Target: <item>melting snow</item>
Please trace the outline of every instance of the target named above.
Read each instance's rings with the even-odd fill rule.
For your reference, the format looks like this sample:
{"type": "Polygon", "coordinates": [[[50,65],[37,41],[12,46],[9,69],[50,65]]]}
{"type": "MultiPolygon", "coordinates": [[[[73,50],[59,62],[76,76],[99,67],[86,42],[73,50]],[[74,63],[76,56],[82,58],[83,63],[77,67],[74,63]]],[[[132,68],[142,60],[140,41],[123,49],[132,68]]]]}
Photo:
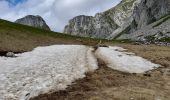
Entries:
{"type": "Polygon", "coordinates": [[[55,45],[53,46],[43,47],[39,47],[35,49],[31,52],[22,53],[17,55],[19,57],[15,58],[0,57],[0,100],[26,100],[37,95],[49,92],[51,91],[62,90],[64,89],[74,81],[77,79],[85,77],[85,73],[89,71],[93,71],[98,69],[96,56],[97,57],[105,62],[107,66],[117,70],[123,71],[131,73],[141,73],[152,69],[159,66],[148,61],[140,57],[135,56],[131,53],[124,52],[125,49],[118,47],[99,47],[94,55],[93,48],[81,45],[55,45]]]}
{"type": "Polygon", "coordinates": [[[146,71],[151,70],[160,66],[161,65],[154,64],[147,60],[141,57],[135,56],[135,54],[130,52],[122,52],[127,50],[120,47],[111,47],[107,48],[101,47],[98,50],[97,48],[96,55],[97,57],[106,63],[107,66],[113,69],[125,72],[134,73],[142,73],[146,71]]]}
{"type": "Polygon", "coordinates": [[[90,71],[97,69],[97,62],[91,51],[93,49],[88,49],[90,48],[85,46],[67,45],[59,45],[61,46],[54,45],[56,46],[43,47],[39,47],[34,50],[31,52],[29,52],[17,55],[18,56],[20,56],[16,58],[12,58],[0,57],[0,100],[26,100],[39,94],[44,93],[55,90],[62,90],[64,89],[74,81],[74,80],[85,77],[85,72],[90,71]]]}

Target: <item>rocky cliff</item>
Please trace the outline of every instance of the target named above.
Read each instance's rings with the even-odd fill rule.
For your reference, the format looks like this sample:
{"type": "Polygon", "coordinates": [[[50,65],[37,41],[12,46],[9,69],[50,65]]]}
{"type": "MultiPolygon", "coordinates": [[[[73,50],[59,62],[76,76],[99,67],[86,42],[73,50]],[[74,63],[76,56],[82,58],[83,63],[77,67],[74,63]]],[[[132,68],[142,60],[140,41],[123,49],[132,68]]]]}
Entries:
{"type": "Polygon", "coordinates": [[[83,17],[88,19],[88,20],[85,25],[84,23],[81,19],[82,19],[82,16],[80,16],[73,18],[65,28],[64,32],[70,34],[84,36],[88,36],[97,38],[118,39],[126,39],[141,40],[145,40],[144,37],[152,36],[158,34],[163,33],[164,37],[170,35],[167,35],[170,31],[168,26],[170,26],[169,22],[170,6],[170,0],[122,0],[118,5],[102,13],[97,13],[94,17],[90,16],[85,16],[83,17]],[[79,19],[80,20],[73,20],[75,19],[79,19]],[[78,23],[79,24],[81,25],[79,27],[78,23]],[[91,31],[86,31],[89,30],[91,31]]]}
{"type": "Polygon", "coordinates": [[[148,41],[156,42],[157,41],[164,41],[168,40],[169,42],[170,34],[170,0],[141,0],[141,2],[135,8],[133,14],[133,24],[132,22],[130,27],[129,30],[121,34],[119,38],[118,36],[118,39],[129,39],[133,40],[148,41]]]}
{"type": "Polygon", "coordinates": [[[41,16],[37,16],[29,15],[27,16],[26,16],[22,18],[15,21],[17,23],[25,25],[32,26],[38,28],[45,29],[46,30],[50,30],[50,28],[49,27],[41,16]]]}
{"type": "Polygon", "coordinates": [[[64,30],[64,33],[66,33],[74,35],[85,36],[99,38],[106,38],[112,34],[113,34],[114,31],[117,31],[122,30],[131,23],[132,19],[132,16],[133,10],[137,2],[135,1],[137,0],[122,0],[118,5],[106,11],[101,13],[97,13],[94,17],[90,16],[86,16],[82,15],[83,16],[78,16],[70,20],[68,26],[67,24],[64,30]]]}
{"type": "Polygon", "coordinates": [[[139,6],[136,6],[133,13],[133,17],[135,22],[137,26],[136,27],[137,29],[141,29],[142,27],[158,20],[163,16],[167,15],[169,13],[170,9],[170,0],[141,0],[141,2],[137,5],[139,6]]]}

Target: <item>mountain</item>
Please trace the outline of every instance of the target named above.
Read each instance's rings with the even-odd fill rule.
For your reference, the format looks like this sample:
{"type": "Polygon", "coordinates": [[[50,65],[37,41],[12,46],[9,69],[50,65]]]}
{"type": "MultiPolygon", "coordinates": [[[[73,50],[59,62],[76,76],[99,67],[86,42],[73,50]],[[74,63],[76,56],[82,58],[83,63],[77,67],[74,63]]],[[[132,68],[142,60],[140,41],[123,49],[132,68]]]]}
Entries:
{"type": "Polygon", "coordinates": [[[24,17],[15,21],[17,23],[30,26],[43,29],[47,30],[51,30],[50,29],[49,27],[41,16],[38,16],[28,15],[24,17]]]}
{"type": "Polygon", "coordinates": [[[98,38],[106,38],[110,35],[115,31],[123,30],[124,28],[130,24],[132,20],[132,16],[133,10],[138,1],[135,0],[123,0],[116,6],[106,11],[101,13],[97,13],[94,17],[90,16],[78,16],[70,20],[68,26],[67,24],[64,30],[64,33],[73,34],[71,35],[88,36],[98,38]]]}
{"type": "Polygon", "coordinates": [[[64,33],[70,34],[73,35],[77,35],[81,36],[98,38],[111,39],[123,39],[142,40],[147,40],[143,38],[155,35],[162,33],[165,35],[160,37],[170,36],[168,35],[167,35],[170,31],[168,27],[170,26],[168,22],[169,22],[170,6],[170,0],[122,0],[118,5],[106,11],[101,13],[97,13],[94,17],[92,16],[83,16],[85,15],[78,16],[70,20],[68,25],[65,26],[64,33]],[[153,25],[155,24],[161,24],[159,25],[153,25]],[[166,22],[166,25],[163,24],[166,22]],[[156,27],[151,27],[151,26],[155,26],[156,27]],[[162,24],[161,20],[163,20],[162,24]],[[152,30],[151,34],[150,30],[152,30]],[[166,29],[166,31],[163,30],[166,29]]]}

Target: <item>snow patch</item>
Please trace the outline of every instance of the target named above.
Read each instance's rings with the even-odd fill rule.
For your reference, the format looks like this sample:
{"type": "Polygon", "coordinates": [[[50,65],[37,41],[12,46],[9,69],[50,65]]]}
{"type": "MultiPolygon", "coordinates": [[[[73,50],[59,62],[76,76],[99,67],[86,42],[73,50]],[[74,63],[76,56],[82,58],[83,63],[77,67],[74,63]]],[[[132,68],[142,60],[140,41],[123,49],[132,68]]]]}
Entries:
{"type": "Polygon", "coordinates": [[[97,59],[98,58],[106,63],[108,67],[112,68],[116,70],[132,73],[142,73],[146,71],[154,69],[160,65],[154,64],[147,60],[137,56],[133,53],[125,52],[127,50],[120,47],[99,47],[96,51],[91,47],[80,45],[54,45],[52,46],[35,48],[33,51],[20,54],[16,54],[17,58],[0,57],[0,100],[27,100],[32,97],[39,96],[37,95],[59,90],[63,90],[74,81],[77,79],[85,77],[85,73],[87,72],[96,70],[98,68],[97,59]]]}
{"type": "Polygon", "coordinates": [[[16,55],[19,57],[15,58],[0,57],[0,100],[26,100],[32,97],[36,96],[40,94],[46,93],[50,91],[63,90],[74,81],[77,79],[85,77],[85,72],[90,71],[97,69],[97,62],[94,56],[91,51],[92,51],[92,49],[86,46],[76,45],[53,45],[55,46],[41,47],[36,48],[32,51],[21,54],[16,55]]]}
{"type": "Polygon", "coordinates": [[[151,62],[141,57],[135,56],[135,54],[134,53],[122,52],[127,50],[120,47],[111,47],[107,48],[101,47],[99,48],[98,48],[95,54],[96,54],[97,58],[98,58],[105,62],[107,66],[113,69],[120,71],[131,73],[143,73],[143,72],[151,70],[160,66],[161,65],[154,64],[151,62]]]}

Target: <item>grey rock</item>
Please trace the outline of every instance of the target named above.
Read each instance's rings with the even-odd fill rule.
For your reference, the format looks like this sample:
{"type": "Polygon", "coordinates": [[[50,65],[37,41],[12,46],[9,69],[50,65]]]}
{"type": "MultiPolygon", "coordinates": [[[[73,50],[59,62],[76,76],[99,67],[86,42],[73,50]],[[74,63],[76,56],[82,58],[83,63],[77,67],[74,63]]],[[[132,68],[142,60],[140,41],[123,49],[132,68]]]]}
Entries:
{"type": "MultiPolygon", "coordinates": [[[[139,29],[134,32],[129,34],[125,34],[121,35],[118,39],[128,39],[138,41],[147,41],[152,42],[150,41],[155,42],[161,40],[163,40],[165,38],[170,38],[170,19],[170,15],[168,15],[163,18],[151,24],[145,26],[140,29],[139,29]],[[169,16],[169,19],[166,18],[168,18],[169,16]],[[158,24],[161,23],[160,25],[158,24]],[[164,20],[165,19],[167,20],[164,20]],[[163,22],[164,21],[166,22],[163,22]]],[[[165,40],[164,42],[166,42],[165,40]]]]}
{"type": "Polygon", "coordinates": [[[128,39],[138,41],[148,41],[145,37],[153,36],[154,34],[156,37],[156,34],[163,33],[163,36],[159,36],[154,38],[157,40],[159,40],[164,37],[169,37],[168,33],[170,30],[170,20],[165,21],[164,23],[163,21],[166,16],[168,17],[169,16],[170,18],[170,0],[140,0],[138,4],[134,7],[133,16],[133,20],[131,24],[130,25],[130,30],[126,31],[122,34],[116,39],[128,39]],[[156,26],[156,24],[161,23],[159,22],[163,22],[160,25],[156,26]]]}
{"type": "Polygon", "coordinates": [[[81,15],[79,16],[74,18],[69,21],[69,25],[66,25],[64,31],[64,33],[67,33],[73,35],[85,36],[89,36],[90,34],[88,33],[90,33],[94,30],[91,30],[93,17],[91,16],[87,16],[81,15]],[[82,33],[84,34],[81,34],[82,33]]]}
{"type": "Polygon", "coordinates": [[[153,22],[158,20],[163,16],[164,16],[169,13],[170,9],[170,0],[141,0],[141,2],[136,6],[135,7],[133,15],[134,21],[135,21],[137,25],[137,29],[139,29],[146,25],[153,23],[153,22]]]}
{"type": "Polygon", "coordinates": [[[64,29],[64,33],[70,34],[73,35],[77,35],[87,37],[102,38],[106,38],[111,35],[115,31],[118,29],[120,30],[125,29],[123,28],[127,26],[131,23],[132,19],[132,16],[133,10],[136,4],[135,0],[122,0],[118,5],[106,11],[101,13],[97,13],[94,17],[92,16],[83,16],[85,15],[78,16],[70,20],[68,25],[66,25],[64,29]]]}
{"type": "Polygon", "coordinates": [[[15,54],[12,52],[8,52],[6,55],[6,57],[15,57],[15,54]]]}
{"type": "Polygon", "coordinates": [[[69,24],[65,27],[64,32],[65,33],[73,35],[77,35],[87,37],[97,38],[112,39],[128,39],[136,41],[142,41],[146,44],[154,43],[161,44],[164,42],[164,44],[169,45],[169,43],[165,43],[168,41],[161,41],[159,40],[164,40],[166,38],[170,38],[170,0],[122,0],[118,5],[106,11],[101,13],[97,13],[94,17],[92,16],[87,16],[81,15],[83,16],[78,16],[69,21],[69,24]],[[148,39],[150,38],[151,36],[153,40],[148,39]]]}
{"type": "Polygon", "coordinates": [[[48,26],[42,17],[37,15],[38,16],[29,15],[27,16],[26,16],[22,18],[15,21],[17,23],[30,26],[42,29],[49,30],[50,30],[49,26],[48,26]]]}

